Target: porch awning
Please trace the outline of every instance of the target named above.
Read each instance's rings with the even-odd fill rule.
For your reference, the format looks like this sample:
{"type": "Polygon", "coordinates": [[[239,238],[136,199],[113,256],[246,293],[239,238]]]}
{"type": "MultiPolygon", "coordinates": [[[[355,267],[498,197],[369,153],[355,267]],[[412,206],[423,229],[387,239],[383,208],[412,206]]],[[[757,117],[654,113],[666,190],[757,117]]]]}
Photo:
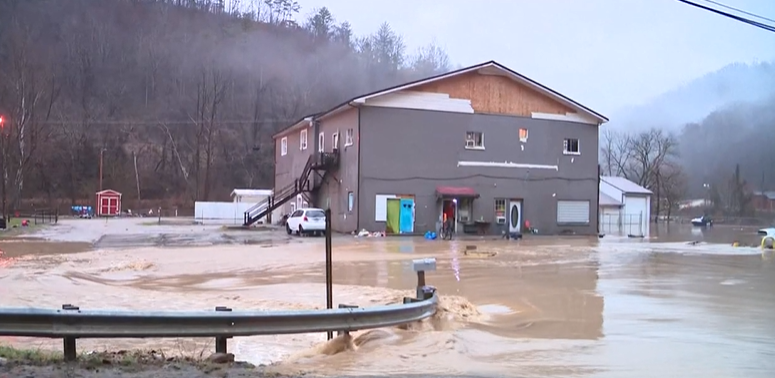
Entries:
{"type": "Polygon", "coordinates": [[[479,194],[472,188],[466,187],[436,186],[436,190],[437,196],[441,198],[478,198],[479,194]]]}

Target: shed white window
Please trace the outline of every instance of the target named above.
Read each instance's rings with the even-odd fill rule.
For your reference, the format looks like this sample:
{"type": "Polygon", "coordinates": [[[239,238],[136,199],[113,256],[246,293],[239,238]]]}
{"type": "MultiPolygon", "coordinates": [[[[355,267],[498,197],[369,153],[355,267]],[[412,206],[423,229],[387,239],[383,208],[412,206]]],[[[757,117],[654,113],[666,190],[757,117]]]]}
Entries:
{"type": "Polygon", "coordinates": [[[346,130],[345,145],[345,146],[349,146],[354,144],[354,129],[352,128],[350,128],[346,130]]]}
{"type": "Polygon", "coordinates": [[[325,137],[324,132],[320,132],[319,135],[319,152],[324,152],[325,150],[324,145],[325,147],[325,137]]]}
{"type": "Polygon", "coordinates": [[[579,155],[580,153],[579,144],[579,140],[574,138],[565,138],[563,144],[563,153],[569,155],[579,155]]]}
{"type": "Polygon", "coordinates": [[[590,222],[590,202],[581,200],[557,200],[557,224],[582,225],[588,225],[590,222]]]}
{"type": "Polygon", "coordinates": [[[283,156],[287,155],[287,151],[288,143],[287,137],[283,137],[281,140],[281,156],[283,156]]]}
{"type": "Polygon", "coordinates": [[[305,150],[307,149],[308,141],[308,132],[306,129],[302,129],[300,133],[300,150],[305,150]]]}
{"type": "Polygon", "coordinates": [[[332,149],[336,149],[339,148],[339,132],[334,132],[336,133],[332,134],[332,149]]]}
{"type": "Polygon", "coordinates": [[[466,149],[484,149],[484,136],[482,132],[472,132],[470,131],[466,133],[465,144],[466,149]]]}

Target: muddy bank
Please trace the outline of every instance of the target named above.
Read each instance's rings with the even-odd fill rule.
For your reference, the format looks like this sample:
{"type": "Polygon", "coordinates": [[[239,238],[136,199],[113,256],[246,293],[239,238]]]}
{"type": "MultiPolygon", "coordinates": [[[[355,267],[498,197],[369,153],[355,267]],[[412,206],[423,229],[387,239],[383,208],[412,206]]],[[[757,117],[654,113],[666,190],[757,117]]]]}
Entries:
{"type": "Polygon", "coordinates": [[[64,255],[89,251],[93,250],[92,244],[84,242],[51,242],[43,240],[33,239],[10,239],[0,241],[0,259],[8,259],[26,256],[41,256],[64,255]]]}

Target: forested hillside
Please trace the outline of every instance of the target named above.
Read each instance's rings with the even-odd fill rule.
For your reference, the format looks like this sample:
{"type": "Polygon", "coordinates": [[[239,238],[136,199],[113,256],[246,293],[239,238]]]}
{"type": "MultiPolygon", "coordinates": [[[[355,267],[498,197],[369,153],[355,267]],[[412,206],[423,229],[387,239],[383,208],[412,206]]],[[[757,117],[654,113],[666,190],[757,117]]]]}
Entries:
{"type": "MultiPolygon", "coordinates": [[[[775,190],[775,63],[759,63],[755,64],[733,64],[663,95],[646,105],[622,112],[606,125],[601,136],[601,163],[604,173],[624,176],[649,188],[666,203],[657,205],[668,211],[682,198],[716,198],[717,211],[737,215],[746,215],[752,212],[750,193],[755,190],[775,190]]],[[[661,213],[658,207],[654,214],[661,213]]]]}
{"type": "Polygon", "coordinates": [[[122,191],[126,200],[147,200],[169,199],[180,205],[226,197],[233,187],[271,187],[273,171],[272,133],[303,116],[324,109],[357,94],[450,69],[445,52],[433,44],[415,53],[407,52],[401,38],[385,23],[373,35],[355,36],[346,20],[337,20],[326,9],[304,10],[293,0],[244,0],[232,3],[233,9],[224,9],[223,0],[0,0],[0,115],[4,116],[2,146],[2,169],[7,176],[3,193],[11,209],[26,206],[32,200],[68,204],[90,199],[98,188],[100,154],[104,162],[103,187],[122,191]]]}

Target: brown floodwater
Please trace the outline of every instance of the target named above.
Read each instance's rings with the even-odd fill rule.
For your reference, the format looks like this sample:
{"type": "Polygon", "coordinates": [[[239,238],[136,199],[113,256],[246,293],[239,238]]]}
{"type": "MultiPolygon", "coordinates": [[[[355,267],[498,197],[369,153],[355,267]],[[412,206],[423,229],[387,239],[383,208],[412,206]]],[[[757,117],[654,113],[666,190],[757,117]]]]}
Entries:
{"type": "MultiPolygon", "coordinates": [[[[427,283],[436,286],[442,297],[439,312],[432,319],[407,327],[358,332],[326,343],[324,335],[287,335],[231,339],[229,347],[239,358],[256,363],[273,363],[272,369],[279,373],[312,373],[320,375],[372,375],[411,374],[424,375],[645,377],[666,376],[745,377],[775,377],[775,258],[757,248],[731,247],[731,242],[751,232],[717,227],[698,236],[693,230],[677,230],[650,240],[619,238],[532,238],[518,242],[505,240],[433,241],[410,238],[357,239],[337,237],[334,242],[334,304],[371,305],[400,302],[402,297],[411,295],[417,280],[410,260],[421,257],[437,257],[438,269],[427,274],[427,283]],[[476,251],[466,253],[467,245],[477,246],[476,251]]],[[[58,307],[67,302],[86,308],[166,309],[208,309],[223,305],[239,309],[300,309],[325,307],[323,238],[311,238],[302,243],[273,246],[253,245],[165,249],[104,250],[63,256],[21,257],[17,263],[0,269],[0,297],[3,306],[58,307]]],[[[138,347],[163,348],[170,353],[201,354],[213,349],[212,340],[79,340],[81,350],[138,347]]],[[[59,348],[61,342],[2,337],[7,344],[59,348]]]]}

